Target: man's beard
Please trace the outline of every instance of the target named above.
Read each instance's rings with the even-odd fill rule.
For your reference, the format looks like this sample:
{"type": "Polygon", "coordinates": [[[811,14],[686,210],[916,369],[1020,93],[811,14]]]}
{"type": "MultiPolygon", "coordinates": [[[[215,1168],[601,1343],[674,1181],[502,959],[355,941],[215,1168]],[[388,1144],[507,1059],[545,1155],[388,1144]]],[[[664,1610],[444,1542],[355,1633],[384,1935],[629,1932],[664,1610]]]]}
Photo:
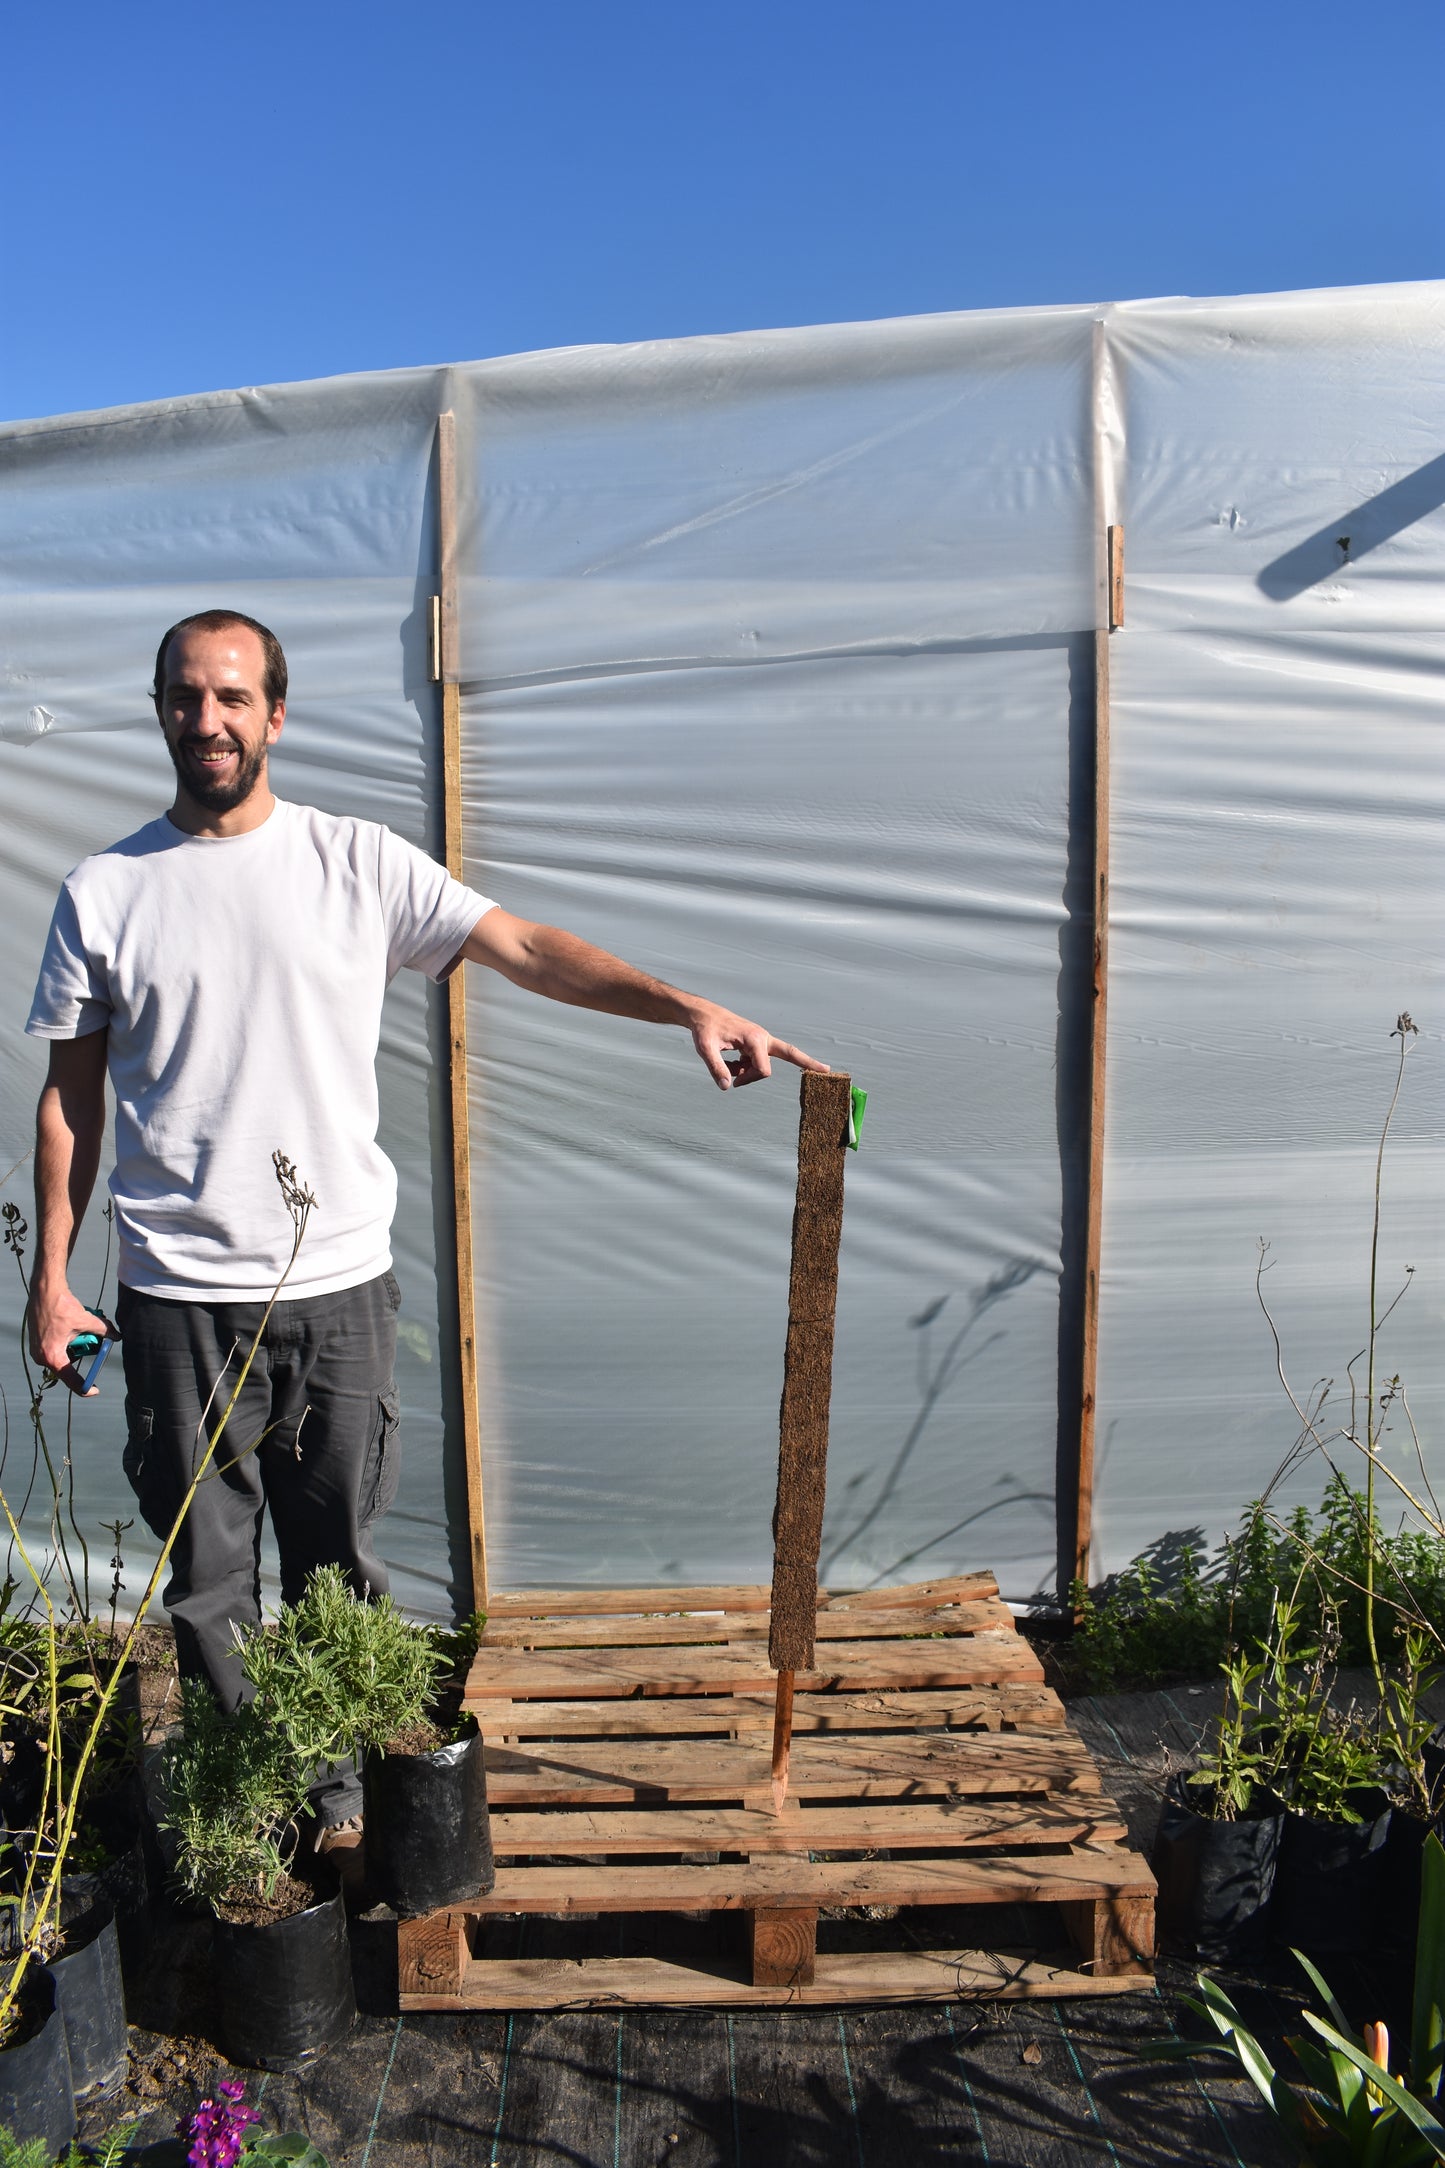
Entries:
{"type": "Polygon", "coordinates": [[[233,746],[238,755],[238,763],[230,779],[224,782],[208,778],[204,765],[196,760],[184,760],[182,751],[168,740],[167,744],[181,787],[194,802],[211,812],[226,813],[241,805],[252,793],[266,765],[267,747],[263,740],[248,753],[233,740],[233,746]]]}

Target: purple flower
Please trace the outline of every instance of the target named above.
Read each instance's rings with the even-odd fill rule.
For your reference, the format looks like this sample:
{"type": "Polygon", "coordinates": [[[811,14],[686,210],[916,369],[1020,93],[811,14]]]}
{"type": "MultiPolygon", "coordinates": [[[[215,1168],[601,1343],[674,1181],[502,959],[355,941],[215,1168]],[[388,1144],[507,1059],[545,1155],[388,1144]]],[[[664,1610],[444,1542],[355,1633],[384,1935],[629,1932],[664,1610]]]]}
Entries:
{"type": "Polygon", "coordinates": [[[245,2146],[247,2128],[259,2120],[258,2111],[244,2104],[244,2082],[223,2079],[218,2086],[222,2100],[203,2099],[193,2115],[178,2125],[178,2135],[191,2141],[187,2156],[191,2168],[234,2168],[245,2146]]]}

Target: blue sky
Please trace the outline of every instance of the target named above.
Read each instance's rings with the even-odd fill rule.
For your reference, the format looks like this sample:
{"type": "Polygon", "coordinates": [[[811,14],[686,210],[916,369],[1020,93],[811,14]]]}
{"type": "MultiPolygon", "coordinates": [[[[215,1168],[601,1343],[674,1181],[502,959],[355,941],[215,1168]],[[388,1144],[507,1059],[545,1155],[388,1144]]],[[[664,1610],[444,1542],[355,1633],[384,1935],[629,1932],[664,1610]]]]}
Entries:
{"type": "Polygon", "coordinates": [[[167,0],[7,12],[7,118],[0,144],[0,419],[66,411],[197,390],[562,345],[987,306],[1445,277],[1445,11],[1436,0],[1067,3],[1063,0],[727,0],[471,0],[290,0],[223,9],[167,0]]]}

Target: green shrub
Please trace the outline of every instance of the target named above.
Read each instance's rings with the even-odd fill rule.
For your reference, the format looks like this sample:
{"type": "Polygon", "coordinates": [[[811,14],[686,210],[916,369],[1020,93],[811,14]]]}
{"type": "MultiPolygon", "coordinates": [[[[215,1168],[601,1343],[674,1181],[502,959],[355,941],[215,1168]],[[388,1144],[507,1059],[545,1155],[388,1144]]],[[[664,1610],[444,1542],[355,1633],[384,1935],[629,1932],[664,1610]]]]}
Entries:
{"type": "Polygon", "coordinates": [[[165,1803],[162,1821],[177,1837],[176,1877],[186,1892],[217,1907],[232,1893],[247,1890],[269,1904],[287,1871],[286,1840],[304,1809],[315,1766],[299,1756],[289,1737],[252,1702],[223,1714],[205,1680],[184,1682],[182,1725],[165,1749],[163,1764],[165,1803]]]}
{"type": "MultiPolygon", "coordinates": [[[[1079,1625],[1064,1662],[1078,1684],[1098,1692],[1210,1677],[1235,1649],[1268,1637],[1277,1594],[1296,1589],[1301,1632],[1317,1639],[1329,1624],[1340,1664],[1364,1664],[1369,1658],[1363,1587],[1367,1548],[1365,1500],[1334,1472],[1316,1513],[1301,1505],[1283,1524],[1269,1518],[1262,1502],[1248,1508],[1239,1531],[1208,1555],[1189,1539],[1153,1548],[1092,1592],[1078,1582],[1071,1593],[1079,1625]]],[[[1375,1584],[1386,1605],[1378,1611],[1383,1653],[1397,1659],[1403,1653],[1404,1625],[1387,1604],[1404,1593],[1445,1634],[1445,1543],[1427,1529],[1388,1535],[1377,1524],[1375,1584]]]]}
{"type": "Polygon", "coordinates": [[[318,1768],[384,1743],[422,1722],[441,1677],[452,1665],[434,1634],[406,1619],[389,1596],[369,1601],[354,1596],[340,1567],[326,1566],[311,1575],[299,1604],[283,1607],[275,1628],[247,1636],[242,1665],[256,1689],[257,1703],[290,1738],[298,1755],[318,1768]]]}

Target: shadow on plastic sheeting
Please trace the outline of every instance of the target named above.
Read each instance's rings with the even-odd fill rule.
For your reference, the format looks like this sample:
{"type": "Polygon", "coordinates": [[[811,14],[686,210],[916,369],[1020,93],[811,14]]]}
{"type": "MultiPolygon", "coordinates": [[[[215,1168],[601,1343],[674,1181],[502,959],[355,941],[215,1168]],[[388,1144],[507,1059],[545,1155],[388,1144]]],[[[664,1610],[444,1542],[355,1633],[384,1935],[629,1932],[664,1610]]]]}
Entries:
{"type": "MultiPolygon", "coordinates": [[[[1209,1569],[1210,1546],[1204,1527],[1196,1525],[1188,1528],[1169,1530],[1157,1537],[1131,1559],[1127,1570],[1131,1572],[1140,1567],[1146,1568],[1154,1589],[1166,1594],[1176,1591],[1188,1580],[1209,1569]]],[[[1091,1591],[1096,1600],[1104,1600],[1119,1590],[1122,1574],[1116,1570],[1094,1584],[1091,1591]]]]}
{"type": "MultiPolygon", "coordinates": [[[[904,1472],[947,1391],[967,1368],[1007,1335],[1005,1330],[979,1331],[999,1305],[1025,1286],[1044,1268],[1039,1258],[1021,1256],[1007,1261],[966,1297],[966,1311],[959,1322],[944,1321],[945,1338],[940,1348],[931,1333],[955,1295],[946,1290],[907,1322],[917,1335],[918,1408],[870,1501],[861,1495],[873,1471],[861,1470],[845,1487],[838,1513],[847,1520],[843,1532],[825,1541],[818,1574],[824,1584],[836,1563],[859,1545],[897,1496],[904,1472]]],[[[882,1584],[977,1521],[1007,1505],[1031,1502],[1052,1504],[1048,1494],[1030,1491],[1005,1474],[993,1486],[1002,1493],[933,1537],[925,1544],[872,1573],[866,1586],[882,1584]]]]}
{"type": "Polygon", "coordinates": [[[1327,579],[1445,503],[1445,454],[1441,454],[1320,530],[1264,567],[1256,578],[1260,591],[1275,601],[1288,601],[1327,579]]]}

